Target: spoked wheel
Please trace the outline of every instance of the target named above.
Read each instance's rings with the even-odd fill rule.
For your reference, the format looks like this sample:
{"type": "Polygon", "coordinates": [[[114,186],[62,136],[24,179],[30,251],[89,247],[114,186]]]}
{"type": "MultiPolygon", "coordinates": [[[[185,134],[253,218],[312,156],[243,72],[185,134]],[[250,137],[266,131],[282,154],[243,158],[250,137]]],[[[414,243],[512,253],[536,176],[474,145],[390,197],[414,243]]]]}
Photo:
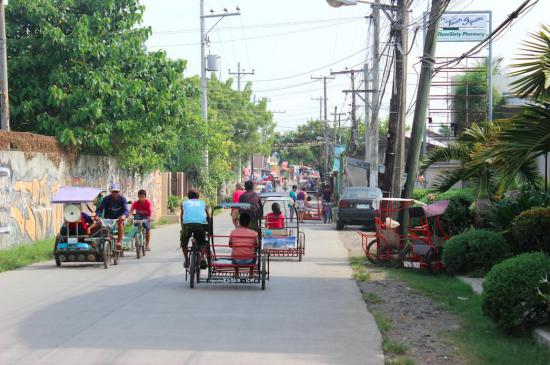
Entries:
{"type": "Polygon", "coordinates": [[[141,257],[141,252],[142,254],[141,248],[140,239],[139,235],[135,235],[133,239],[133,246],[134,244],[137,259],[140,259],[141,257]]]}
{"type": "Polygon", "coordinates": [[[196,254],[193,252],[191,252],[190,255],[190,263],[189,267],[190,279],[190,288],[193,289],[195,284],[195,275],[196,267],[198,264],[196,261],[196,254]]]}
{"type": "Polygon", "coordinates": [[[114,265],[118,265],[120,257],[120,255],[122,251],[122,249],[117,249],[115,245],[115,247],[113,251],[112,249],[112,255],[111,255],[113,262],[114,265]]]}
{"type": "Polygon", "coordinates": [[[377,250],[378,239],[376,239],[367,244],[367,258],[371,263],[375,264],[379,262],[378,257],[376,250],[377,250]],[[373,253],[373,250],[375,250],[376,254],[373,253]]]}
{"type": "Polygon", "coordinates": [[[106,269],[109,267],[111,259],[111,244],[110,240],[105,240],[103,244],[103,258],[104,268],[106,269]]]}
{"type": "Polygon", "coordinates": [[[55,262],[57,267],[61,267],[61,262],[58,256],[59,255],[55,255],[55,262]]]}
{"type": "Polygon", "coordinates": [[[140,232],[139,235],[140,239],[140,243],[141,255],[144,256],[146,255],[146,252],[145,241],[143,233],[140,232]]]}
{"type": "Polygon", "coordinates": [[[264,290],[265,290],[266,286],[267,270],[265,257],[264,256],[261,260],[260,274],[261,276],[261,289],[264,290]]]}

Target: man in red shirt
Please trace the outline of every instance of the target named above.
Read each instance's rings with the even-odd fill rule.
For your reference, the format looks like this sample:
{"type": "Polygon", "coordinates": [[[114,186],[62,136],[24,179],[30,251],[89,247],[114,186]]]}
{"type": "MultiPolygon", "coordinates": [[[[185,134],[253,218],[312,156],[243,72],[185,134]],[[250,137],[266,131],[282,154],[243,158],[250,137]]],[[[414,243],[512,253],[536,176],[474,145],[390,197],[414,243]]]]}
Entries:
{"type": "Polygon", "coordinates": [[[230,235],[229,245],[232,249],[231,258],[233,264],[242,265],[247,265],[254,264],[256,260],[256,250],[258,246],[258,233],[255,231],[248,228],[251,221],[250,215],[246,213],[242,213],[239,218],[239,222],[240,226],[232,231],[230,235]]]}
{"type": "Polygon", "coordinates": [[[142,189],[138,191],[138,200],[133,203],[130,210],[130,214],[133,214],[135,220],[147,220],[143,224],[146,234],[146,250],[150,252],[150,233],[151,227],[150,223],[152,218],[153,210],[153,206],[150,200],[147,199],[146,191],[142,189]]]}

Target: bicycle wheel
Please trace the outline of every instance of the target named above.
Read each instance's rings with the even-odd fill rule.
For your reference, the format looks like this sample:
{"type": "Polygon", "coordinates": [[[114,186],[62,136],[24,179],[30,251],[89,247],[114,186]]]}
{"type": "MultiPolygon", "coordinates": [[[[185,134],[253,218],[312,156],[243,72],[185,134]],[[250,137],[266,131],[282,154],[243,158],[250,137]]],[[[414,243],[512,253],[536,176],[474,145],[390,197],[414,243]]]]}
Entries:
{"type": "Polygon", "coordinates": [[[110,240],[105,240],[103,243],[103,258],[104,268],[106,269],[109,267],[111,259],[111,244],[110,240]]]}
{"type": "Polygon", "coordinates": [[[266,263],[266,258],[264,257],[262,257],[261,262],[261,269],[260,273],[261,277],[261,289],[264,290],[265,290],[266,286],[267,270],[266,263]]]}
{"type": "Polygon", "coordinates": [[[111,250],[111,255],[113,262],[114,265],[118,265],[120,256],[120,254],[122,250],[117,249],[115,245],[114,250],[112,247],[111,250]]]}
{"type": "Polygon", "coordinates": [[[192,251],[189,255],[190,255],[190,263],[189,267],[190,277],[190,288],[192,289],[194,288],[195,280],[195,275],[196,267],[198,264],[196,261],[196,256],[195,252],[192,251]]]}
{"type": "Polygon", "coordinates": [[[140,259],[141,257],[141,246],[139,234],[136,234],[132,240],[132,243],[135,249],[137,259],[140,259]]]}
{"type": "Polygon", "coordinates": [[[141,255],[144,256],[146,255],[146,251],[144,235],[143,232],[141,232],[139,233],[140,241],[141,255]]]}

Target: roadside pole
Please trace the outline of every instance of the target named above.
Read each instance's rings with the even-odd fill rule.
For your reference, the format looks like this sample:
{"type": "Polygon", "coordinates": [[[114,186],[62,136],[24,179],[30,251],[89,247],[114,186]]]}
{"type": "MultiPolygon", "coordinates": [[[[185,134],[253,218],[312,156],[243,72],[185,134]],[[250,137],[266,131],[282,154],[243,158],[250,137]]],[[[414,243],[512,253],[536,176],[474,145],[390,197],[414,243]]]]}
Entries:
{"type": "Polygon", "coordinates": [[[426,116],[432,78],[433,67],[435,62],[435,56],[437,40],[437,31],[439,28],[439,20],[446,7],[444,0],[432,0],[431,8],[428,23],[428,27],[425,39],[421,70],[411,135],[410,145],[408,154],[406,167],[407,177],[402,196],[404,198],[411,198],[418,169],[419,157],[426,125],[426,116]]]}
{"type": "MultiPolygon", "coordinates": [[[[380,105],[380,89],[379,75],[380,63],[379,45],[380,39],[380,6],[372,6],[372,13],[373,29],[372,56],[373,60],[372,65],[372,99],[370,135],[371,161],[370,178],[370,182],[369,186],[374,187],[378,187],[379,173],[379,125],[378,121],[380,105]]],[[[380,0],[376,0],[376,3],[380,3],[380,0]]]]}
{"type": "Polygon", "coordinates": [[[1,129],[9,132],[10,128],[9,102],[8,85],[8,75],[7,52],[7,40],[5,22],[5,0],[0,0],[0,94],[1,129]]]}

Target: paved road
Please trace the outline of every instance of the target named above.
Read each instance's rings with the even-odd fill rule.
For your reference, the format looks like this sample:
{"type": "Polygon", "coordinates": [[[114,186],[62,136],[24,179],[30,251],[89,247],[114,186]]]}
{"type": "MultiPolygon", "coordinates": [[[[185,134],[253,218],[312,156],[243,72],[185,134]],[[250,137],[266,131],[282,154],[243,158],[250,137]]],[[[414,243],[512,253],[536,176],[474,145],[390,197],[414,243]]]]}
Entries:
{"type": "MultiPolygon", "coordinates": [[[[265,292],[256,285],[232,285],[201,284],[192,291],[184,280],[181,255],[177,249],[178,226],[166,226],[154,231],[153,252],[141,261],[126,256],[119,265],[106,270],[100,266],[68,267],[56,268],[53,262],[37,264],[21,270],[0,274],[0,364],[209,364],[383,364],[380,335],[372,317],[364,305],[347,263],[347,253],[335,232],[327,226],[313,225],[306,229],[307,251],[303,262],[279,261],[271,265],[272,276],[265,292]]],[[[229,229],[229,216],[223,215],[217,228],[229,229]]]]}

